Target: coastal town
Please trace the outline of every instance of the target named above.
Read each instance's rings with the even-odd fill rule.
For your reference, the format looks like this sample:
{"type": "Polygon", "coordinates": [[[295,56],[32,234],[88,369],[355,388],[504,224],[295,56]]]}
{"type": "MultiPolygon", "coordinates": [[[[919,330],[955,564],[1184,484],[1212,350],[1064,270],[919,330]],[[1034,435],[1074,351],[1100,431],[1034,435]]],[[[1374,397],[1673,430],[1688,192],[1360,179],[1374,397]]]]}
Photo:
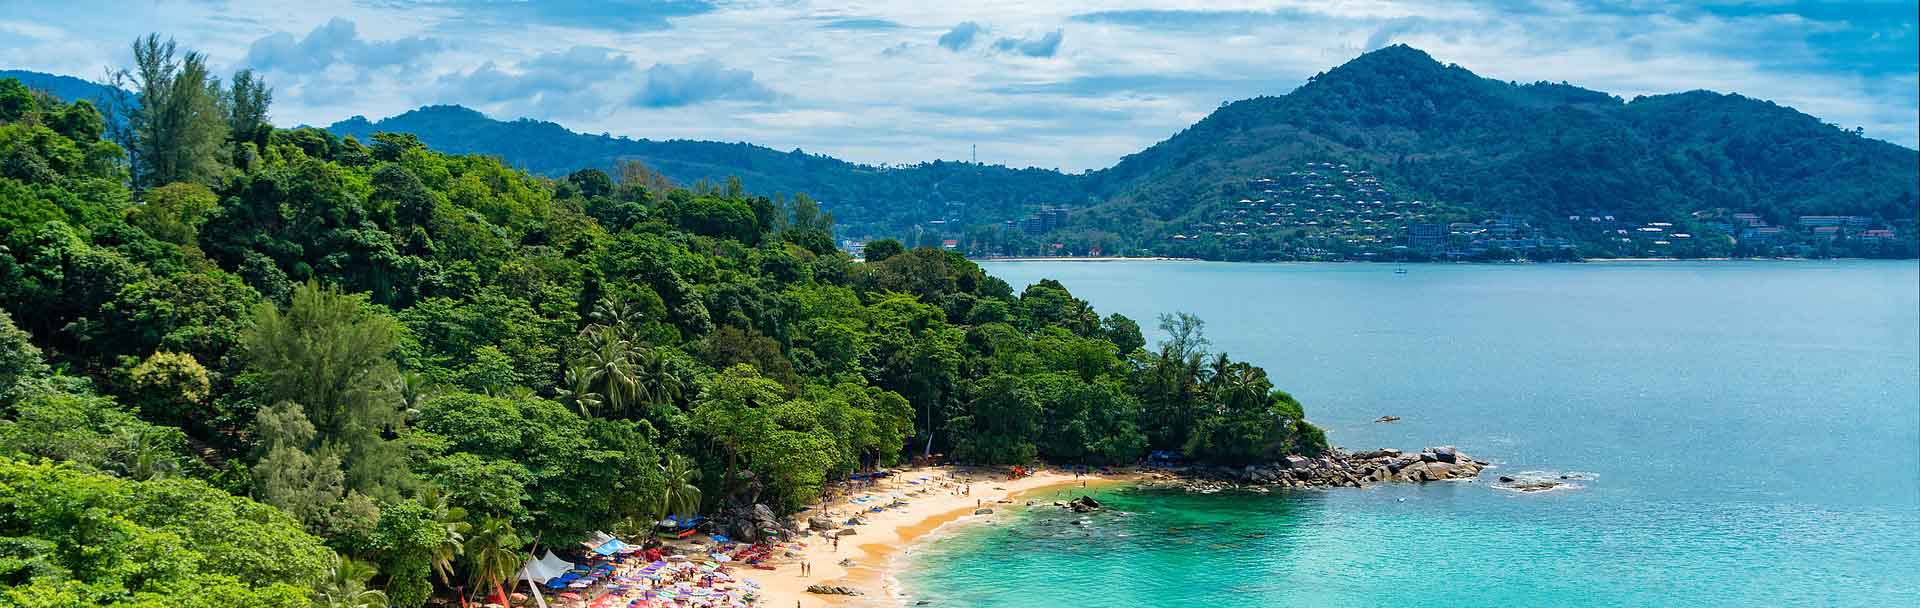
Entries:
{"type": "MultiPolygon", "coordinates": [[[[1620,208],[1582,208],[1546,217],[1491,212],[1470,202],[1428,201],[1391,188],[1374,171],[1345,163],[1307,162],[1272,174],[1221,185],[1219,200],[1203,203],[1143,243],[1126,243],[1099,232],[1079,229],[1072,219],[1077,211],[1068,205],[1043,205],[1023,217],[969,230],[956,217],[927,221],[904,239],[909,245],[938,247],[980,258],[1019,257],[1172,257],[1245,261],[1572,261],[1591,258],[1730,258],[1900,257],[1912,247],[1916,232],[1915,218],[1888,219],[1856,215],[1765,215],[1753,210],[1723,207],[1701,209],[1681,217],[1656,216],[1620,208]]],[[[858,256],[866,239],[848,239],[841,246],[858,256]]]]}

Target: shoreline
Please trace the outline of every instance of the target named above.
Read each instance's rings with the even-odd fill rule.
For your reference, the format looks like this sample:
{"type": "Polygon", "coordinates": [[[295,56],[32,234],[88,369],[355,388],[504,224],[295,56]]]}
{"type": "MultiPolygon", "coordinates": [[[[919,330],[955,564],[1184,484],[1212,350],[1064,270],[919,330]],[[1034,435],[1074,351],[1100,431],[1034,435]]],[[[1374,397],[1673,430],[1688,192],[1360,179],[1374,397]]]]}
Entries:
{"type": "MultiPolygon", "coordinates": [[[[1107,486],[1140,480],[1138,474],[1090,475],[1078,478],[1051,468],[1017,480],[1007,480],[997,471],[981,468],[938,466],[910,470],[891,479],[886,485],[855,494],[906,494],[907,505],[863,516],[868,523],[855,527],[857,533],[844,539],[837,550],[827,538],[817,534],[804,538],[804,547],[788,546],[793,555],[780,557],[775,570],[746,573],[761,586],[761,605],[768,608],[871,607],[897,607],[906,602],[896,576],[901,570],[898,562],[919,540],[950,525],[966,525],[983,522],[994,515],[975,517],[976,508],[992,508],[995,516],[1011,509],[1027,509],[1022,499],[1038,493],[1082,484],[1107,486]],[[865,594],[858,596],[824,595],[806,592],[811,584],[854,588],[865,594]],[[971,478],[972,495],[955,495],[944,483],[963,485],[971,478]],[[906,482],[927,476],[929,482],[918,488],[906,482]],[[812,573],[803,577],[798,564],[809,563],[812,573]],[[929,489],[921,495],[908,494],[916,489],[929,489]],[[852,567],[841,567],[842,560],[852,560],[852,567]]],[[[855,512],[847,497],[837,498],[823,510],[838,522],[855,512]]],[[[809,509],[793,516],[800,521],[821,514],[823,509],[809,509]]]]}
{"type": "Polygon", "coordinates": [[[1192,262],[1207,261],[1197,258],[1157,256],[1141,257],[1113,256],[1088,257],[1046,256],[1017,256],[1015,257],[984,257],[967,259],[977,262],[1109,262],[1132,261],[1159,261],[1192,262]]]}
{"type": "MultiPolygon", "coordinates": [[[[1336,448],[1317,458],[1290,455],[1272,464],[1235,467],[1209,465],[1180,466],[1077,476],[1055,468],[1010,481],[1000,468],[943,466],[908,469],[888,478],[883,484],[834,499],[790,516],[803,525],[818,517],[829,528],[853,533],[837,548],[825,534],[808,533],[802,540],[780,545],[772,570],[751,574],[761,589],[761,605],[770,608],[809,608],[900,607],[910,601],[899,584],[900,561],[921,539],[947,526],[992,521],[998,515],[1028,508],[1024,499],[1052,490],[1131,483],[1170,484],[1206,494],[1235,488],[1263,492],[1281,489],[1359,488],[1374,483],[1420,483],[1476,479],[1491,463],[1477,460],[1451,446],[1437,446],[1411,453],[1388,448],[1353,453],[1336,448]],[[860,595],[826,595],[807,591],[816,585],[856,590],[860,595]],[[871,513],[869,505],[899,500],[905,504],[871,513]],[[841,524],[857,514],[864,522],[848,530],[841,524]],[[851,501],[862,497],[878,500],[857,504],[851,501]],[[812,573],[800,575],[803,562],[812,573]]],[[[1503,477],[1500,482],[1525,493],[1569,484],[1554,480],[1532,485],[1506,483],[1514,480],[1503,477]]]]}
{"type": "Polygon", "coordinates": [[[1142,261],[1165,262],[1213,262],[1231,264],[1352,264],[1418,266],[1443,265],[1535,265],[1639,262],[1724,262],[1733,263],[1768,262],[1870,261],[1912,262],[1917,258],[1874,258],[1852,257],[1817,258],[1783,257],[1751,258],[1707,257],[1695,258],[1651,257],[1584,258],[1579,260],[1557,261],[1512,260],[1494,261],[1432,261],[1350,260],[1274,260],[1258,261],[1210,260],[1198,258],[1157,256],[1145,257],[1106,256],[1102,257],[1066,257],[1034,256],[1030,257],[968,257],[972,262],[1138,262],[1142,261]]]}

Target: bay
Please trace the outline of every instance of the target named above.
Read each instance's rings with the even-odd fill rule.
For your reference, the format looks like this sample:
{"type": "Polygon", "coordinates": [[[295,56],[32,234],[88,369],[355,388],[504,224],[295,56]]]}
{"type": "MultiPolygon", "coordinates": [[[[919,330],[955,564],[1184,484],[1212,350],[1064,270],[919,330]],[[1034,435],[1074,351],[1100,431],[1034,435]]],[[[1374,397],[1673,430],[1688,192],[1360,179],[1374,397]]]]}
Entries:
{"type": "Polygon", "coordinates": [[[1004,525],[964,527],[915,548],[901,579],[914,596],[966,606],[1367,606],[1412,604],[1609,606],[1920,605],[1920,459],[1920,266],[1911,261],[1635,262],[1545,265],[1416,265],[1397,275],[1390,266],[1361,264],[1244,264],[1126,261],[1118,262],[988,262],[982,266],[1018,289],[1042,278],[1057,279],[1104,314],[1118,312],[1139,321],[1154,342],[1154,317],[1179,310],[1201,315],[1215,348],[1265,367],[1339,446],[1356,449],[1451,444],[1499,465],[1480,483],[1196,497],[1123,488],[1106,493],[1126,515],[1076,525],[1046,508],[1015,516],[1004,525]],[[1490,476],[1519,471],[1580,472],[1594,477],[1572,490],[1525,496],[1492,488],[1490,476]],[[1401,416],[1398,424],[1373,423],[1381,415],[1401,416]]]}

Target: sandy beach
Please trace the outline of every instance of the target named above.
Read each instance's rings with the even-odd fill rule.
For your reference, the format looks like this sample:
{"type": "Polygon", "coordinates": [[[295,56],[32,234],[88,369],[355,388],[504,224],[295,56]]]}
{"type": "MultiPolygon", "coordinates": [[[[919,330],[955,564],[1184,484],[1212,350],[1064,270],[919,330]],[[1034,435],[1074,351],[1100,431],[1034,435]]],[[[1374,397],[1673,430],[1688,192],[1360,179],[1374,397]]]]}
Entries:
{"type": "Polygon", "coordinates": [[[1072,473],[1048,470],[1016,480],[1007,480],[1003,471],[948,467],[927,467],[900,474],[877,486],[830,502],[828,506],[798,513],[795,518],[801,521],[818,514],[839,522],[859,513],[868,523],[855,527],[857,534],[842,538],[837,550],[829,538],[817,535],[802,539],[803,548],[789,546],[796,555],[789,558],[781,552],[767,563],[778,568],[772,571],[744,571],[742,575],[761,584],[762,594],[760,605],[769,608],[898,606],[903,604],[892,571],[895,556],[920,538],[947,524],[994,517],[1012,510],[1025,509],[1025,497],[1086,484],[1092,486],[1123,482],[1126,477],[1106,476],[1075,477],[1072,473]],[[909,504],[872,513],[848,501],[857,496],[900,494],[909,504]],[[817,584],[849,587],[865,593],[862,597],[807,594],[806,587],[817,584]],[[957,494],[946,483],[963,486],[971,483],[971,495],[957,494]],[[994,508],[995,515],[973,516],[978,507],[994,508]],[[802,576],[800,563],[810,563],[811,575],[802,576]],[[851,559],[853,567],[840,566],[841,561],[851,559]],[[920,485],[908,483],[926,478],[920,485]]]}

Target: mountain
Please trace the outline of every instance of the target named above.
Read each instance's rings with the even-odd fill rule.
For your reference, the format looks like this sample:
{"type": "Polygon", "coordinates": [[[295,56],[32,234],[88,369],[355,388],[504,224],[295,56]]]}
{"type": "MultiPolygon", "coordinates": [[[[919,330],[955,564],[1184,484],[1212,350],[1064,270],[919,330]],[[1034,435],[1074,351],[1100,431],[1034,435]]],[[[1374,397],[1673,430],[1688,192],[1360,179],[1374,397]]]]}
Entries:
{"type": "Polygon", "coordinates": [[[1315,77],[1288,95],[1248,99],[1227,104],[1190,128],[1091,176],[1093,190],[1109,195],[1103,203],[1076,215],[1069,229],[1112,233],[1131,246],[1165,246],[1168,233],[1188,232],[1240,201],[1250,180],[1292,173],[1319,161],[1365,169],[1403,198],[1433,199],[1461,207],[1470,221],[1508,214],[1541,224],[1590,211],[1648,222],[1679,222],[1705,211],[1752,212],[1779,225],[1803,215],[1859,215],[1879,224],[1901,224],[1911,239],[1920,161],[1916,151],[1838,128],[1787,107],[1740,96],[1700,91],[1625,99],[1561,83],[1518,84],[1484,78],[1403,45],[1373,51],[1315,77]]]}
{"type": "MultiPolygon", "coordinates": [[[[953,238],[969,253],[1148,252],[1226,259],[1362,259],[1408,245],[1413,224],[1523,222],[1522,236],[1565,240],[1589,255],[1823,255],[1817,246],[1868,230],[1891,230],[1898,246],[1830,250],[1836,254],[1906,255],[1920,250],[1913,220],[1920,211],[1920,153],[1831,125],[1794,109],[1738,95],[1699,91],[1625,99],[1563,83],[1522,84],[1486,78],[1400,44],[1372,51],[1319,75],[1287,94],[1233,101],[1181,132],[1102,170],[1079,174],[940,161],[901,166],[868,166],[795,150],[787,153],[746,143],[635,139],[577,133],[549,121],[494,119],[460,106],[429,106],[377,121],[355,116],[326,129],[364,139],[377,131],[409,132],[440,152],[489,154],[540,175],[559,176],[584,167],[610,169],[620,159],[640,160],[681,184],[738,176],[753,192],[811,195],[836,217],[842,236],[917,237],[917,243],[953,238]],[[1280,200],[1284,181],[1253,181],[1340,171],[1365,172],[1367,188],[1325,195],[1366,196],[1406,206],[1368,209],[1280,200]],[[1619,239],[1620,231],[1646,227],[1710,238],[1664,250],[1619,239]],[[1800,215],[1852,215],[1844,235],[1821,234],[1797,222],[1800,215]],[[1743,228],[1786,227],[1787,235],[1738,239],[1743,228]],[[1570,216],[1607,220],[1570,226],[1570,216]],[[1001,223],[1024,219],[1016,230],[1000,230],[1001,223]],[[1066,214],[1037,213],[1044,207],[1065,207],[1066,214]],[[1258,211],[1245,204],[1266,199],[1258,211]]],[[[1454,229],[1436,247],[1458,245],[1454,229]]]]}
{"type": "Polygon", "coordinates": [[[852,163],[798,150],[783,152],[752,144],[681,140],[650,140],[575,133],[555,123],[525,119],[503,122],[462,106],[439,105],[421,108],[375,122],[358,116],[329,125],[327,131],[364,140],[377,132],[408,132],[439,152],[490,154],[531,172],[556,177],[588,166],[611,171],[616,160],[638,160],[683,185],[702,180],[717,183],[736,175],[752,190],[763,193],[808,194],[833,213],[843,235],[899,235],[930,220],[946,220],[958,225],[994,223],[1044,204],[1090,204],[1082,178],[1053,171],[941,161],[885,167],[852,163]]]}
{"type": "Polygon", "coordinates": [[[99,100],[113,92],[112,87],[75,77],[22,70],[0,70],[0,79],[15,78],[31,89],[48,92],[58,98],[69,101],[87,100],[99,106],[99,100]]]}

